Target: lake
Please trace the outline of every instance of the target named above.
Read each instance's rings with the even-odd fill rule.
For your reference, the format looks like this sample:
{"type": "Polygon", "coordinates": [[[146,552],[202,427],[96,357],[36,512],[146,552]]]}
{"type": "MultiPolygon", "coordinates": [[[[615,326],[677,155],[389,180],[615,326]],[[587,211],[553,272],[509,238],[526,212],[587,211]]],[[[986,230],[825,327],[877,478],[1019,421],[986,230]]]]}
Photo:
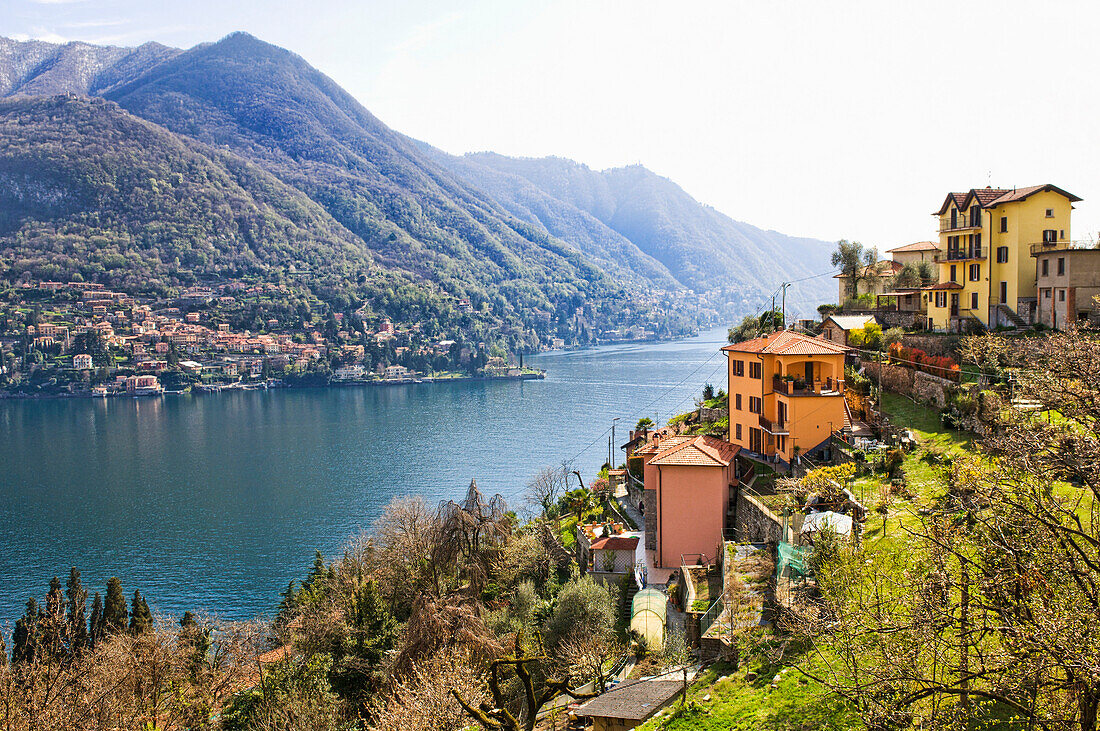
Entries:
{"type": "Polygon", "coordinates": [[[607,431],[616,416],[619,445],[641,416],[662,420],[689,408],[705,382],[725,387],[724,329],[669,343],[617,345],[528,356],[524,363],[547,370],[546,380],[472,382],[238,392],[136,399],[0,401],[0,623],[12,624],[30,595],[43,599],[52,575],[66,579],[71,565],[81,569],[85,586],[102,592],[108,577],[118,575],[128,593],[139,588],[156,611],[174,615],[196,609],[234,620],[272,614],[288,581],[305,576],[316,548],[331,556],[351,536],[371,526],[391,497],[418,493],[431,503],[462,496],[473,477],[485,494],[500,493],[518,510],[526,481],[541,467],[571,460],[588,481],[607,457],[607,431]]]}

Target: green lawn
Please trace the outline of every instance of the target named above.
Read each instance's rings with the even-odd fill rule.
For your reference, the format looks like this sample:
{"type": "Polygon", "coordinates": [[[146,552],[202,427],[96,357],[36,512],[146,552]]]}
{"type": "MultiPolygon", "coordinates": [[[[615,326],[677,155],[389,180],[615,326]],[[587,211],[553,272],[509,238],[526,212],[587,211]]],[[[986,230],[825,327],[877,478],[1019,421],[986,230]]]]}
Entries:
{"type": "Polygon", "coordinates": [[[652,719],[640,728],[648,730],[665,729],[676,731],[807,731],[819,729],[831,731],[846,731],[864,728],[840,698],[829,693],[815,682],[805,678],[794,668],[751,661],[735,672],[730,665],[719,663],[710,667],[689,689],[687,707],[676,705],[666,709],[660,718],[652,719]],[[771,688],[772,680],[778,674],[777,688],[771,688]],[[747,680],[749,671],[757,674],[753,680],[747,680]]]}

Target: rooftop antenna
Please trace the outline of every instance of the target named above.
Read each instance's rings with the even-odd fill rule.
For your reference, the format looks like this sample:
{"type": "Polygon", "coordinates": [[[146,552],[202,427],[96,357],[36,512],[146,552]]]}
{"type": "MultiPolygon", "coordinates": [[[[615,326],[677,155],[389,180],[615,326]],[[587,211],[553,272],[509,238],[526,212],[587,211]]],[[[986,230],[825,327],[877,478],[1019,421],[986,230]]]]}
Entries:
{"type": "Polygon", "coordinates": [[[987,170],[987,187],[991,187],[991,170],[987,170]]]}

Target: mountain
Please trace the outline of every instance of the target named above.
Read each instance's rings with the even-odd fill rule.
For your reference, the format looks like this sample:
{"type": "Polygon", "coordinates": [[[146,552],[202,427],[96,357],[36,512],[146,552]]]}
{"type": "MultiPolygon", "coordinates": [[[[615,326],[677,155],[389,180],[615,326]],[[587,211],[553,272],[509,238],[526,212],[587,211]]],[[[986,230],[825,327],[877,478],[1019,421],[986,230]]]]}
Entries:
{"type": "Polygon", "coordinates": [[[20,42],[0,37],[0,97],[20,95],[35,96],[60,94],[99,95],[146,72],[161,62],[180,54],[180,50],[152,42],[133,48],[94,45],[81,42],[72,42],[61,45],[37,41],[20,42]]]}
{"type": "Polygon", "coordinates": [[[361,242],[304,194],[241,158],[174,134],[101,99],[57,96],[17,98],[0,102],[0,242],[3,262],[19,273],[27,270],[48,279],[79,274],[135,290],[218,277],[268,276],[294,269],[314,269],[330,286],[369,268],[372,258],[361,242]]]}
{"type": "MultiPolygon", "coordinates": [[[[755,308],[783,277],[825,271],[826,244],[787,237],[738,223],[694,201],[676,185],[639,167],[597,172],[567,160],[522,160],[487,154],[452,157],[393,131],[302,58],[243,33],[183,51],[149,43],[135,49],[0,40],[0,96],[13,98],[0,111],[15,118],[31,116],[42,141],[73,134],[94,175],[60,149],[34,150],[35,136],[27,137],[6,162],[8,212],[0,223],[0,261],[71,267],[97,260],[102,238],[111,241],[113,268],[83,267],[93,276],[172,283],[236,272],[275,278],[291,273],[288,251],[302,257],[310,288],[345,302],[363,302],[381,312],[398,302],[423,301],[418,311],[444,312],[447,300],[468,299],[484,315],[479,333],[523,347],[642,323],[672,334],[717,316],[755,308]],[[132,189],[94,186],[121,165],[126,180],[147,173],[159,182],[183,176],[175,208],[165,199],[167,222],[132,189]],[[61,100],[61,117],[18,101],[58,94],[101,97],[118,106],[90,107],[82,120],[61,100]],[[188,230],[184,212],[210,209],[225,214],[188,230]],[[189,184],[192,169],[225,182],[204,193],[189,184]],[[259,238],[234,216],[273,222],[259,238]],[[90,234],[80,247],[63,237],[74,230],[90,234]],[[167,231],[155,248],[146,243],[159,224],[167,231]],[[175,152],[168,162],[146,147],[158,145],[175,152]],[[401,283],[399,296],[377,283],[388,278],[401,283]],[[113,212],[106,224],[90,201],[113,212]],[[126,149],[123,162],[112,157],[111,145],[126,149]],[[329,272],[308,262],[333,262],[329,272]],[[136,261],[142,274],[123,272],[136,261]]],[[[20,123],[4,119],[15,135],[20,123]]]]}
{"type": "MultiPolygon", "coordinates": [[[[493,153],[476,153],[457,157],[433,150],[433,159],[471,182],[489,191],[510,213],[524,220],[536,220],[554,235],[573,242],[591,239],[596,225],[605,240],[617,233],[618,241],[627,240],[650,261],[655,261],[681,285],[700,293],[711,292],[734,305],[752,307],[783,278],[795,280],[829,271],[832,245],[821,240],[793,237],[733,220],[713,208],[699,203],[673,182],[638,165],[597,171],[565,158],[512,158],[493,153]]],[[[832,279],[821,277],[799,283],[788,290],[789,303],[813,306],[829,298],[834,290],[832,279]]]]}

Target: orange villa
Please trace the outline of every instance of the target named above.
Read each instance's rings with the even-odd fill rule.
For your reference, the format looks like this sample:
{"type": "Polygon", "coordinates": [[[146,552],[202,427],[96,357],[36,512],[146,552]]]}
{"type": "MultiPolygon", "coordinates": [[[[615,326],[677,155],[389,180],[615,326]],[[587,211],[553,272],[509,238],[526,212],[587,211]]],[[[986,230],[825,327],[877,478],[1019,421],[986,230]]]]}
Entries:
{"type": "Polygon", "coordinates": [[[729,442],[741,448],[743,456],[759,460],[789,463],[799,455],[815,454],[827,448],[831,434],[849,425],[850,419],[844,396],[844,358],[849,348],[822,338],[814,338],[790,331],[780,331],[767,336],[723,347],[728,359],[729,442]]]}
{"type": "Polygon", "coordinates": [[[634,452],[643,459],[644,489],[647,548],[655,552],[655,566],[673,568],[680,566],[682,556],[702,554],[713,560],[723,540],[727,517],[732,512],[738,484],[736,458],[739,448],[722,439],[710,436],[664,436],[656,433],[651,441],[634,452]]]}

